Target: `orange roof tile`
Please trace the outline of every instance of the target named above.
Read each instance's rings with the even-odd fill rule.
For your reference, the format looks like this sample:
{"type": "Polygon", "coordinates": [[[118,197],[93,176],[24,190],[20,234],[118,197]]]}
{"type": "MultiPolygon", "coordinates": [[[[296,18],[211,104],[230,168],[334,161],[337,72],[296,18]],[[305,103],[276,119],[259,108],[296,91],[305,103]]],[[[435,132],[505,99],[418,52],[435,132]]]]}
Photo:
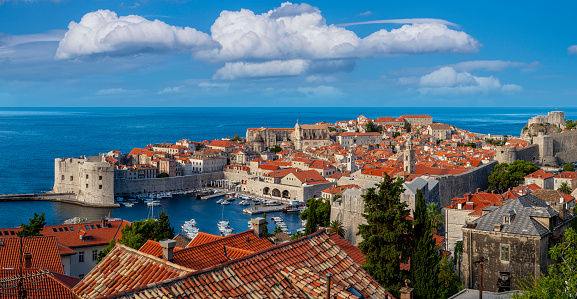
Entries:
{"type": "MultiPolygon", "coordinates": [[[[64,274],[52,273],[44,270],[31,268],[29,269],[23,269],[22,277],[26,277],[22,281],[27,287],[27,298],[40,298],[63,299],[75,299],[76,297],[68,285],[59,280],[57,276],[61,278],[65,276],[64,274]]],[[[3,283],[2,290],[5,294],[0,294],[0,298],[18,298],[18,280],[15,280],[3,283]]],[[[0,280],[2,280],[20,277],[20,269],[0,269],[0,280]]],[[[71,281],[75,278],[71,278],[71,281]]]]}
{"type": "Polygon", "coordinates": [[[547,172],[540,169],[524,177],[527,178],[538,178],[545,179],[554,177],[554,175],[548,172],[547,172]]]}
{"type": "MultiPolygon", "coordinates": [[[[64,274],[64,271],[57,241],[54,236],[37,236],[33,237],[26,237],[22,239],[22,249],[23,253],[32,253],[32,268],[45,269],[52,272],[64,274]]],[[[1,238],[0,241],[4,244],[0,246],[0,268],[19,268],[21,264],[21,256],[20,237],[16,238],[1,238]]]]}

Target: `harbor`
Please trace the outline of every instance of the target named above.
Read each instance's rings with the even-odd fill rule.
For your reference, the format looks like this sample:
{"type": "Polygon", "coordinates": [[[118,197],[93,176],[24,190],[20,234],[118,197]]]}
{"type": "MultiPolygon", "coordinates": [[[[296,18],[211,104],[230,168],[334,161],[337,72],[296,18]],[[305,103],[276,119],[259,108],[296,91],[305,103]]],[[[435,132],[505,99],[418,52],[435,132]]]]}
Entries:
{"type": "Polygon", "coordinates": [[[254,215],[266,213],[268,214],[276,212],[281,212],[286,208],[290,206],[288,205],[280,205],[276,206],[254,206],[249,208],[243,209],[243,212],[250,215],[254,215]]]}

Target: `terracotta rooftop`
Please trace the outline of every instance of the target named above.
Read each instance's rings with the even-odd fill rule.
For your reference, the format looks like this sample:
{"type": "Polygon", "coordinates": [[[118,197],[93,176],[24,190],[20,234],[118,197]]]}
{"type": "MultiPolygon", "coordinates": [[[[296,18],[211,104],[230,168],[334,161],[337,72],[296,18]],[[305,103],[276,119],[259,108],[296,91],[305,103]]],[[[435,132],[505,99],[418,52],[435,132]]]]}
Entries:
{"type": "Polygon", "coordinates": [[[563,198],[564,203],[568,203],[575,199],[574,197],[569,194],[565,194],[560,192],[556,190],[546,189],[539,189],[532,192],[531,195],[535,196],[545,201],[559,203],[561,198],[563,198]]]}
{"type": "MultiPolygon", "coordinates": [[[[161,256],[163,252],[163,248],[160,246],[159,242],[151,240],[147,240],[147,241],[139,250],[139,251],[155,256],[161,256]]],[[[177,246],[173,248],[174,252],[184,249],[184,248],[177,246]]]]}
{"type": "Polygon", "coordinates": [[[555,178],[567,178],[572,179],[577,178],[577,171],[571,172],[570,172],[564,171],[566,172],[562,172],[555,176],[555,178]]]}
{"type": "Polygon", "coordinates": [[[94,298],[100,296],[105,296],[116,292],[143,287],[149,284],[177,277],[193,271],[192,270],[163,260],[117,243],[116,247],[71,290],[81,298],[94,298]]]}
{"type": "Polygon", "coordinates": [[[210,242],[216,240],[222,239],[224,237],[201,232],[199,232],[186,247],[192,247],[198,245],[199,245],[210,242]]]}
{"type": "Polygon", "coordinates": [[[548,172],[544,171],[540,169],[524,177],[527,178],[536,178],[545,179],[554,177],[554,175],[548,172]]]}
{"type": "Polygon", "coordinates": [[[175,241],[176,241],[176,247],[186,248],[188,244],[192,241],[192,239],[179,233],[172,239],[175,241]]]}
{"type": "Polygon", "coordinates": [[[229,261],[215,268],[193,272],[177,278],[157,282],[147,286],[127,288],[117,293],[110,294],[108,298],[162,298],[167,297],[190,298],[312,298],[324,298],[326,294],[326,274],[330,272],[333,276],[331,287],[331,295],[341,298],[359,298],[351,293],[353,289],[367,298],[392,298],[392,296],[364,271],[325,231],[321,230],[314,234],[281,244],[241,258],[229,261]]]}
{"type": "MultiPolygon", "coordinates": [[[[51,273],[44,270],[31,268],[29,269],[23,269],[22,277],[24,277],[23,282],[27,287],[27,298],[39,298],[62,299],[72,299],[76,298],[70,287],[54,276],[65,276],[61,274],[51,273]]],[[[2,292],[9,294],[0,294],[0,298],[18,298],[18,291],[17,287],[19,280],[12,280],[14,281],[2,283],[2,292]]],[[[20,269],[0,269],[0,280],[12,279],[20,277],[20,269]]]]}
{"type": "MultiPolygon", "coordinates": [[[[32,253],[32,268],[44,269],[52,272],[64,274],[64,271],[57,241],[55,237],[51,236],[22,237],[22,253],[32,253]]],[[[0,239],[3,245],[0,245],[0,269],[5,268],[19,268],[21,264],[21,256],[20,237],[15,238],[4,238],[0,239]]]]}

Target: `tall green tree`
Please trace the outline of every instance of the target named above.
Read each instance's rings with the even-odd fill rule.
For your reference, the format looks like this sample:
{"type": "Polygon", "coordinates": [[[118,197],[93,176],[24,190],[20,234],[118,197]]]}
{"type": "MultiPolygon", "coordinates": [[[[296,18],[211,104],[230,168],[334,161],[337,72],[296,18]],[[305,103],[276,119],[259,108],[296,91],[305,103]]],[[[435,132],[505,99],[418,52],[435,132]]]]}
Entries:
{"type": "Polygon", "coordinates": [[[556,245],[549,250],[551,258],[558,261],[558,263],[550,266],[548,271],[548,275],[542,275],[537,279],[525,280],[521,280],[518,286],[522,294],[514,294],[513,298],[519,299],[550,298],[562,299],[577,298],[577,233],[572,227],[565,231],[563,242],[556,245]]]}
{"type": "Polygon", "coordinates": [[[421,190],[417,190],[414,215],[413,240],[413,248],[410,261],[411,267],[410,266],[415,296],[417,298],[439,298],[439,286],[438,279],[440,271],[439,270],[439,256],[437,252],[438,248],[433,237],[432,229],[434,224],[429,217],[425,203],[425,199],[421,190]]]}
{"type": "MultiPolygon", "coordinates": [[[[160,240],[171,239],[175,236],[174,229],[171,227],[169,218],[164,210],[160,212],[157,220],[151,218],[137,221],[133,221],[130,225],[124,226],[121,230],[121,234],[122,236],[118,243],[122,244],[135,249],[139,249],[141,247],[149,240],[159,241],[160,240]]],[[[97,259],[97,263],[99,262],[114,248],[116,241],[112,240],[107,247],[98,253],[97,259]]]]}
{"type": "Polygon", "coordinates": [[[267,217],[266,213],[263,213],[262,218],[264,219],[264,223],[262,227],[262,234],[264,238],[268,238],[272,236],[272,235],[268,230],[268,224],[267,217]]]}
{"type": "Polygon", "coordinates": [[[409,123],[405,123],[403,128],[408,132],[411,132],[411,124],[409,123]]]}
{"type": "Polygon", "coordinates": [[[336,233],[340,236],[344,238],[346,234],[346,231],[343,226],[342,222],[338,220],[335,220],[330,223],[329,232],[332,233],[336,233]]]}
{"type": "Polygon", "coordinates": [[[33,218],[29,219],[29,224],[25,224],[23,223],[21,224],[22,228],[22,230],[17,232],[16,234],[21,237],[38,236],[40,235],[40,232],[46,224],[44,211],[41,215],[36,214],[35,212],[33,218]]]}
{"type": "Polygon", "coordinates": [[[513,188],[524,182],[524,177],[529,174],[540,169],[532,163],[520,160],[517,160],[510,164],[505,163],[501,163],[495,166],[493,172],[489,176],[490,190],[496,190],[500,192],[506,191],[509,188],[513,188]]]}
{"type": "Polygon", "coordinates": [[[439,269],[438,298],[448,298],[460,291],[462,288],[462,283],[459,277],[455,272],[452,266],[451,262],[449,262],[447,257],[443,256],[441,259],[439,269]]]}
{"type": "Polygon", "coordinates": [[[372,121],[368,121],[365,125],[365,132],[376,132],[377,130],[377,128],[375,128],[374,123],[372,121]]]}
{"type": "Polygon", "coordinates": [[[399,297],[398,290],[404,285],[403,281],[410,275],[400,269],[400,263],[407,263],[410,255],[412,224],[407,218],[410,214],[406,203],[400,200],[400,196],[404,189],[402,185],[404,181],[400,178],[394,179],[385,174],[384,180],[375,188],[369,188],[363,196],[365,204],[363,216],[368,223],[359,225],[359,234],[364,240],[359,244],[359,248],[366,257],[365,262],[362,266],[372,277],[395,296],[399,297]]]}
{"type": "Polygon", "coordinates": [[[283,150],[279,145],[275,145],[275,146],[270,148],[270,151],[276,153],[277,153],[283,150]]]}
{"type": "Polygon", "coordinates": [[[572,193],[572,189],[568,186],[567,182],[563,182],[557,190],[558,191],[566,194],[570,194],[572,193]]]}
{"type": "Polygon", "coordinates": [[[426,205],[427,215],[431,221],[431,226],[433,234],[437,234],[436,233],[442,226],[444,222],[444,218],[442,213],[440,213],[440,209],[438,204],[436,203],[430,203],[426,205]]]}
{"type": "Polygon", "coordinates": [[[307,221],[305,228],[305,235],[311,234],[317,231],[321,227],[328,227],[330,224],[330,201],[326,201],[321,198],[318,199],[312,198],[306,202],[307,209],[301,213],[300,218],[307,221]]]}
{"type": "Polygon", "coordinates": [[[562,170],[564,171],[571,172],[575,171],[575,168],[573,163],[567,163],[563,166],[562,170]]]}

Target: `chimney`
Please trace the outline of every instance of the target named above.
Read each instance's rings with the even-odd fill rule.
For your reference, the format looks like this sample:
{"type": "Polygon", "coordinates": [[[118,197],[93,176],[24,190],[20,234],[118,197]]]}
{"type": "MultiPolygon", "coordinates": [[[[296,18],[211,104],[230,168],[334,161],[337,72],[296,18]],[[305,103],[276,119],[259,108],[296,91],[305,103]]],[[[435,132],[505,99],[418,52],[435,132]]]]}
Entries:
{"type": "Polygon", "coordinates": [[[468,194],[464,194],[466,195],[464,196],[466,201],[469,202],[471,198],[471,194],[470,193],[466,193],[468,194]]]}
{"type": "Polygon", "coordinates": [[[32,266],[32,253],[24,253],[24,268],[31,268],[32,266]]]}
{"type": "Polygon", "coordinates": [[[410,280],[408,279],[407,279],[404,281],[405,285],[404,287],[400,289],[400,299],[413,299],[413,291],[414,289],[409,287],[410,280]]]}
{"type": "Polygon", "coordinates": [[[261,217],[259,217],[251,219],[253,226],[253,228],[255,232],[258,236],[260,239],[263,235],[263,233],[262,228],[265,222],[265,219],[261,217]]]}
{"type": "Polygon", "coordinates": [[[172,261],[173,259],[173,252],[174,248],[176,245],[176,241],[172,240],[161,240],[160,242],[159,240],[159,245],[162,247],[163,251],[163,259],[167,260],[168,261],[172,261]]]}
{"type": "Polygon", "coordinates": [[[476,191],[477,195],[480,191],[480,188],[477,188],[476,191]]]}
{"type": "Polygon", "coordinates": [[[104,217],[101,220],[101,226],[102,228],[109,227],[108,218],[104,217]]]}

